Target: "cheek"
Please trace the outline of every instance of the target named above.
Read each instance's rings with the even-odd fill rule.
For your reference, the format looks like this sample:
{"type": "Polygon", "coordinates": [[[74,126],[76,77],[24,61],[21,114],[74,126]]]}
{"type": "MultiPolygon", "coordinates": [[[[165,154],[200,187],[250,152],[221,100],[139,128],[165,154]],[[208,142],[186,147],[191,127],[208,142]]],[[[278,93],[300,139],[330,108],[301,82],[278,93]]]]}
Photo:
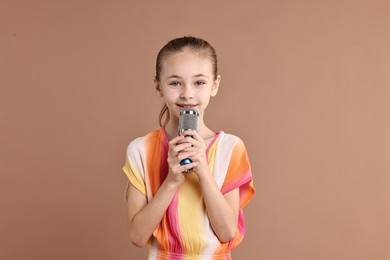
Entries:
{"type": "Polygon", "coordinates": [[[212,90],[210,89],[204,89],[200,94],[201,98],[204,99],[209,99],[212,95],[212,90]]]}
{"type": "Polygon", "coordinates": [[[169,88],[165,88],[163,92],[164,93],[164,97],[167,99],[171,99],[170,100],[175,98],[177,95],[176,91],[169,88]]]}
{"type": "Polygon", "coordinates": [[[202,95],[201,99],[203,104],[206,105],[208,105],[209,102],[211,97],[209,92],[208,94],[207,92],[207,94],[202,95]]]}
{"type": "Polygon", "coordinates": [[[174,107],[177,102],[178,99],[176,95],[172,95],[172,93],[164,93],[164,98],[163,96],[164,101],[168,107],[174,107]]]}

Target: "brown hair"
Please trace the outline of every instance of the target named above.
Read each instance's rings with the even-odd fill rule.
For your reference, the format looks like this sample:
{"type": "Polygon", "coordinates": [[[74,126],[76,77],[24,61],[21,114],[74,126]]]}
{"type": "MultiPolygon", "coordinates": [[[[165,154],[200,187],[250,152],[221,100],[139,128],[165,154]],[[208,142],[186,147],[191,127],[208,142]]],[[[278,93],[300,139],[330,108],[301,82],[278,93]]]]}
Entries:
{"type": "MultiPolygon", "coordinates": [[[[205,57],[209,58],[211,62],[214,76],[215,80],[217,77],[217,58],[215,49],[206,41],[202,39],[191,36],[184,36],[186,37],[176,38],[168,42],[159,52],[157,56],[156,65],[156,74],[155,79],[160,82],[160,76],[162,68],[163,59],[171,54],[182,51],[183,49],[188,48],[195,52],[199,52],[203,53],[205,57]]],[[[159,116],[159,123],[161,127],[166,125],[170,118],[168,107],[164,104],[159,116]],[[165,115],[165,121],[163,119],[165,115]]]]}

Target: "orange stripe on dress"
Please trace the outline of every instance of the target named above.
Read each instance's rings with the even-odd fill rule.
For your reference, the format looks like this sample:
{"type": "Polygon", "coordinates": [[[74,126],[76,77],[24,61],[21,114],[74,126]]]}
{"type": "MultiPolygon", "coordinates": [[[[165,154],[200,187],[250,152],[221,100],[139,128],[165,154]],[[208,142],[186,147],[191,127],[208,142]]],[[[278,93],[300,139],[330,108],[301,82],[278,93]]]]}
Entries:
{"type": "Polygon", "coordinates": [[[251,169],[249,161],[245,147],[242,141],[239,141],[233,149],[227,172],[224,183],[221,189],[222,193],[226,193],[235,189],[235,188],[239,188],[240,206],[237,227],[235,238],[227,243],[222,243],[219,249],[215,253],[217,254],[225,252],[229,252],[236,247],[241,243],[245,234],[245,222],[242,208],[247,204],[254,193],[251,169]]]}
{"type": "Polygon", "coordinates": [[[162,182],[160,174],[161,157],[162,145],[159,136],[159,131],[155,131],[147,135],[145,142],[146,148],[148,175],[152,196],[154,196],[160,187],[162,182]]]}
{"type": "Polygon", "coordinates": [[[226,193],[252,180],[251,171],[249,160],[246,152],[245,147],[242,141],[239,141],[233,149],[232,155],[229,164],[226,177],[223,185],[221,189],[222,193],[226,193]]]}
{"type": "MultiPolygon", "coordinates": [[[[151,191],[153,196],[155,195],[167,176],[169,169],[167,161],[168,146],[168,142],[163,128],[161,128],[151,134],[147,141],[147,162],[149,182],[151,187],[151,191]]],[[[179,253],[183,253],[183,247],[180,238],[181,235],[179,226],[177,219],[177,215],[178,193],[176,193],[163,218],[159,226],[154,233],[157,241],[159,252],[163,251],[165,255],[170,252],[179,253]]]]}

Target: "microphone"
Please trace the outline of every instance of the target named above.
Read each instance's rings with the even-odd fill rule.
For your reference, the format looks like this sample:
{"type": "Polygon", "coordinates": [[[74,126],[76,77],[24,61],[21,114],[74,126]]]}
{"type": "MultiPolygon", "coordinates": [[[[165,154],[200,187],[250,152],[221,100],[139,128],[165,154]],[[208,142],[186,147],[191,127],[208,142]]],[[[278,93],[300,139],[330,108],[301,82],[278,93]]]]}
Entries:
{"type": "MultiPolygon", "coordinates": [[[[179,120],[179,135],[180,135],[186,130],[194,130],[198,131],[198,124],[199,112],[195,109],[190,108],[186,108],[181,110],[179,120]]],[[[193,161],[188,158],[186,158],[180,161],[180,165],[190,164],[193,161]]],[[[192,171],[192,168],[183,172],[183,173],[187,173],[192,171]]],[[[184,137],[188,137],[192,138],[192,136],[188,135],[184,137]]]]}

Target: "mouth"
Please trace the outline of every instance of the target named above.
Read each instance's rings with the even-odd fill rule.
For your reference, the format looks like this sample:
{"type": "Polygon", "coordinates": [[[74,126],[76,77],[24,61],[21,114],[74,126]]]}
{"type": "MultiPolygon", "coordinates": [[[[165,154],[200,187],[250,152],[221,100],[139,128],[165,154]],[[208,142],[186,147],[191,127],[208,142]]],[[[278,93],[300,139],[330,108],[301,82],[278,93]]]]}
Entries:
{"type": "Polygon", "coordinates": [[[182,108],[193,108],[197,106],[196,104],[178,104],[176,105],[182,108]]]}

